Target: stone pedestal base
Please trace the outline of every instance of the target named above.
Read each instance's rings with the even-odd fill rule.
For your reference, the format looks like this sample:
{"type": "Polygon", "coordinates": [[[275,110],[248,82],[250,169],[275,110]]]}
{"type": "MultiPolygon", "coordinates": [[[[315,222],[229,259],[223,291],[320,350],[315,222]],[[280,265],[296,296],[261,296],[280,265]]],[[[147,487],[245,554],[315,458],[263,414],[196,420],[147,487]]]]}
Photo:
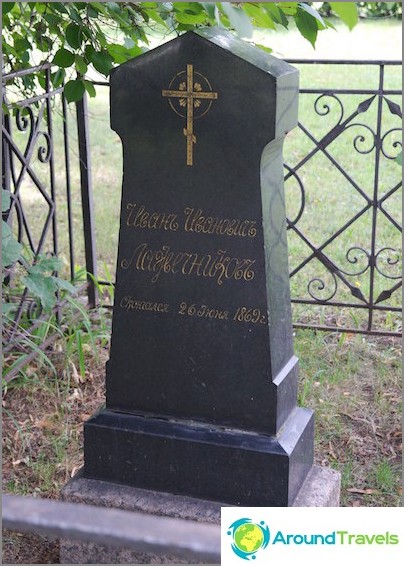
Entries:
{"type": "Polygon", "coordinates": [[[153,491],[174,493],[205,500],[220,501],[228,505],[255,506],[291,506],[313,464],[314,420],[312,410],[296,407],[275,436],[229,429],[204,424],[169,420],[104,410],[92,417],[84,426],[84,477],[127,485],[153,491]]]}
{"type": "MultiPolygon", "coordinates": [[[[186,519],[198,522],[220,524],[220,513],[221,507],[226,505],[220,503],[121,485],[103,481],[84,478],[79,472],[62,490],[61,499],[66,501],[147,513],[162,516],[186,519]]],[[[91,543],[67,540],[60,540],[60,564],[112,564],[189,563],[175,556],[161,556],[139,553],[130,550],[114,548],[91,543]]],[[[328,507],[339,506],[340,488],[340,474],[334,470],[313,466],[296,498],[293,506],[304,507],[328,507]]]]}

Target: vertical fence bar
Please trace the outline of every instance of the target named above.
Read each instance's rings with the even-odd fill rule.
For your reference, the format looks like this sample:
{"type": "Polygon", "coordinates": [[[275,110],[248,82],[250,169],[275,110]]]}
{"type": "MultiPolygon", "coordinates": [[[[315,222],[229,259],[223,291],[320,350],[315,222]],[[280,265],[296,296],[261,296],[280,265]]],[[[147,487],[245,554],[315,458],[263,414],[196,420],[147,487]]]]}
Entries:
{"type": "Polygon", "coordinates": [[[374,291],[375,266],[376,258],[376,242],[377,224],[378,202],[379,178],[379,173],[381,150],[381,133],[382,115],[383,99],[384,77],[384,64],[379,64],[379,89],[378,96],[377,119],[377,124],[375,140],[375,159],[374,182],[372,204],[372,219],[371,238],[370,261],[370,278],[369,301],[369,308],[368,325],[367,329],[371,332],[373,323],[374,291]]]}
{"type": "Polygon", "coordinates": [[[80,169],[80,177],[83,221],[86,264],[88,287],[87,294],[90,307],[94,308],[98,302],[98,295],[91,274],[96,280],[97,276],[96,249],[95,240],[94,213],[92,187],[91,164],[87,100],[85,93],[82,99],[76,102],[76,111],[78,134],[80,169]]]}
{"type": "MultiPolygon", "coordinates": [[[[54,153],[53,123],[52,116],[51,97],[50,99],[49,95],[46,99],[46,107],[48,131],[49,136],[50,150],[49,162],[50,170],[50,189],[53,208],[52,213],[53,248],[53,251],[56,256],[58,255],[58,235],[57,228],[56,205],[56,189],[55,176],[54,153]]],[[[48,68],[45,72],[46,93],[50,93],[50,69],[48,68]]]]}
{"type": "Polygon", "coordinates": [[[71,280],[74,280],[75,274],[75,263],[74,244],[73,223],[72,214],[71,191],[70,164],[69,139],[67,105],[64,93],[62,93],[62,104],[63,126],[64,147],[65,163],[66,185],[67,209],[69,244],[69,253],[70,275],[71,280]]]}
{"type": "MultiPolygon", "coordinates": [[[[2,186],[6,191],[10,191],[10,153],[8,145],[5,136],[2,136],[2,186]]],[[[10,131],[9,124],[9,116],[4,113],[3,116],[3,122],[2,127],[10,131]]]]}
{"type": "MultiPolygon", "coordinates": [[[[10,186],[10,151],[9,146],[4,135],[2,135],[2,188],[10,193],[11,184],[10,186]]],[[[2,127],[8,131],[10,131],[10,121],[9,116],[5,113],[3,113],[2,122],[2,127]]],[[[4,284],[9,285],[11,281],[11,274],[7,274],[4,280],[4,284]]],[[[9,217],[11,212],[7,211],[2,214],[2,220],[7,221],[9,217]]],[[[11,208],[12,200],[10,204],[10,210],[11,208]]],[[[5,88],[5,84],[3,84],[3,88],[5,88]]],[[[10,217],[10,225],[12,219],[10,217]]]]}
{"type": "MultiPolygon", "coordinates": [[[[56,210],[57,210],[56,203],[56,188],[55,173],[54,150],[54,146],[53,129],[51,97],[49,95],[46,99],[46,114],[49,138],[50,150],[49,162],[50,172],[50,188],[52,203],[52,224],[53,246],[53,254],[57,257],[59,253],[58,244],[58,230],[56,210]]],[[[50,77],[51,71],[49,67],[45,71],[45,81],[46,93],[49,94],[51,87],[50,77]]],[[[61,313],[59,307],[56,311],[56,317],[58,324],[60,322],[61,313]]],[[[60,301],[60,292],[58,288],[56,292],[58,305],[60,301]]]]}

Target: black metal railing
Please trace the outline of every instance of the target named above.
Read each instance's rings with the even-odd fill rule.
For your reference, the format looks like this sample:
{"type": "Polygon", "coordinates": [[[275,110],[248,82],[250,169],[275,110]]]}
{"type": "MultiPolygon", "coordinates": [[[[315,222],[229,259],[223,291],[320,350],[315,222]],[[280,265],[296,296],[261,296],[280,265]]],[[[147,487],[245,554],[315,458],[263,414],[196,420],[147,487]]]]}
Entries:
{"type": "Polygon", "coordinates": [[[139,553],[146,553],[162,556],[173,556],[179,560],[188,560],[198,563],[220,564],[220,526],[177,518],[173,518],[117,509],[103,508],[77,503],[70,503],[4,494],[3,499],[3,527],[13,531],[33,533],[50,538],[60,538],[62,543],[73,541],[129,550],[139,553]]]}
{"type": "Polygon", "coordinates": [[[88,143],[88,119],[85,100],[76,103],[77,119],[72,124],[78,128],[78,140],[71,127],[72,117],[63,93],[63,85],[53,89],[51,81],[52,65],[46,63],[40,66],[3,75],[3,103],[9,110],[3,113],[2,128],[2,186],[11,196],[9,209],[3,213],[3,219],[10,225],[17,240],[26,247],[17,263],[3,270],[8,291],[6,300],[13,303],[14,309],[3,329],[3,353],[7,354],[15,349],[28,352],[7,375],[7,380],[12,378],[23,366],[31,361],[39,352],[49,347],[58,334],[49,335],[33,348],[26,347],[26,341],[30,339],[34,331],[54,315],[60,320],[60,312],[66,301],[58,295],[54,308],[49,312],[43,312],[38,300],[32,296],[18,275],[18,266],[29,268],[42,256],[50,255],[63,256],[67,263],[70,279],[75,282],[77,275],[77,249],[81,239],[85,250],[87,283],[78,285],[78,293],[87,288],[88,306],[95,306],[97,302],[96,290],[90,273],[96,275],[91,176],[91,167],[88,143]],[[18,92],[21,83],[28,78],[35,77],[35,96],[20,100],[18,92]],[[80,168],[80,182],[72,182],[72,170],[80,168]],[[82,226],[74,215],[74,206],[82,209],[82,226]],[[60,231],[66,231],[65,249],[60,249],[60,231]],[[62,200],[63,210],[59,206],[62,200]],[[55,131],[55,121],[58,127],[55,131]]]}
{"type": "MultiPolygon", "coordinates": [[[[401,336],[401,323],[398,317],[401,310],[401,298],[398,293],[402,283],[399,257],[401,249],[401,224],[398,219],[401,209],[397,198],[401,187],[401,168],[394,162],[401,148],[401,106],[392,97],[401,97],[402,89],[386,88],[385,71],[401,65],[400,61],[307,61],[294,59],[288,62],[298,65],[301,70],[321,66],[327,69],[326,77],[329,82],[329,70],[343,67],[367,69],[370,75],[365,82],[376,81],[373,87],[348,88],[344,85],[331,88],[328,84],[313,88],[300,87],[300,103],[304,110],[300,112],[299,134],[309,142],[310,149],[292,163],[286,162],[285,188],[287,194],[291,181],[297,184],[300,198],[295,215],[288,218],[289,239],[293,242],[298,253],[290,253],[292,300],[295,306],[306,305],[312,309],[305,322],[295,318],[295,326],[358,333],[401,336]],[[308,203],[310,192],[318,193],[318,186],[322,187],[321,200],[327,203],[328,215],[324,222],[320,222],[320,209],[314,202],[308,203]],[[326,165],[321,168],[323,177],[317,180],[317,188],[313,186],[313,178],[304,172],[319,165],[314,161],[320,154],[326,165]],[[338,198],[333,206],[332,199],[342,185],[355,196],[353,200],[346,197],[345,204],[338,198]],[[347,320],[347,310],[364,314],[354,327],[347,320]],[[389,186],[383,186],[381,166],[390,163],[389,186]],[[346,210],[346,218],[331,225],[330,220],[337,211],[346,210]],[[311,115],[317,117],[318,133],[306,125],[311,115]],[[338,145],[349,159],[352,172],[341,158],[338,145]],[[385,321],[388,312],[395,318],[389,329],[385,321]],[[354,174],[365,168],[372,174],[362,176],[354,174]],[[361,223],[361,230],[355,242],[355,227],[361,223]],[[302,221],[311,209],[311,222],[302,221]],[[379,230],[381,218],[389,225],[379,230]],[[322,128],[321,120],[329,123],[322,128]],[[362,223],[367,215],[366,226],[362,223]]],[[[350,73],[350,83],[355,82],[355,75],[350,73]]]]}

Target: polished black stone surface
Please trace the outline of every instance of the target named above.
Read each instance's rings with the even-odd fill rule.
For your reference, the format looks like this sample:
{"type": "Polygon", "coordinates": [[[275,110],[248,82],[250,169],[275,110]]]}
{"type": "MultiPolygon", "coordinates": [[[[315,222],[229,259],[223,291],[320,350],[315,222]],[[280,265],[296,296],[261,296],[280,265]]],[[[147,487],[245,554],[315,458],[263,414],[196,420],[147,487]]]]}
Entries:
{"type": "Polygon", "coordinates": [[[277,438],[258,434],[223,430],[213,427],[126,415],[108,410],[94,416],[87,424],[85,430],[85,476],[150,489],[197,497],[236,505],[253,506],[288,506],[292,504],[312,465],[313,453],[313,413],[307,409],[295,408],[277,438]]]}
{"type": "MultiPolygon", "coordinates": [[[[267,433],[275,433],[295,403],[296,381],[292,347],[285,219],[281,174],[276,159],[281,156],[281,144],[275,144],[268,158],[263,148],[278,135],[280,141],[296,119],[296,101],[281,97],[283,87],[296,94],[298,72],[283,62],[275,62],[275,76],[225,49],[194,33],[189,33],[118,68],[111,77],[111,125],[122,138],[124,149],[124,170],[118,264],[111,355],[107,373],[107,407],[111,409],[193,419],[267,433]],[[217,94],[216,100],[195,99],[193,127],[197,142],[192,144],[193,165],[187,164],[187,139],[183,132],[188,121],[177,114],[186,111],[187,99],[164,97],[162,92],[169,87],[185,88],[190,64],[193,70],[193,85],[196,98],[199,91],[217,94]],[[278,385],[275,381],[287,363],[291,370],[278,385]],[[278,126],[287,115],[290,124],[278,126]]],[[[226,35],[231,47],[240,43],[226,35]]]]}
{"type": "MultiPolygon", "coordinates": [[[[298,72],[294,68],[218,29],[188,33],[115,69],[111,77],[111,124],[122,140],[124,157],[121,215],[111,350],[107,370],[106,410],[85,426],[86,475],[156,489],[175,490],[191,494],[192,481],[185,481],[188,457],[210,483],[208,468],[214,463],[219,474],[243,474],[254,460],[263,482],[273,482],[271,504],[287,504],[296,489],[289,489],[289,483],[300,485],[312,453],[312,426],[300,427],[295,424],[298,362],[293,353],[283,182],[282,145],[285,134],[297,124],[298,72]],[[286,428],[300,430],[305,440],[280,455],[278,435],[286,428]],[[185,434],[190,421],[202,435],[210,426],[213,431],[203,443],[196,434],[185,434]],[[241,433],[243,450],[234,441],[235,429],[241,433]],[[257,445],[265,441],[266,449],[260,452],[257,445]]],[[[215,489],[193,494],[220,500],[220,484],[215,489]]],[[[235,491],[230,489],[226,501],[232,502],[235,491]]]]}

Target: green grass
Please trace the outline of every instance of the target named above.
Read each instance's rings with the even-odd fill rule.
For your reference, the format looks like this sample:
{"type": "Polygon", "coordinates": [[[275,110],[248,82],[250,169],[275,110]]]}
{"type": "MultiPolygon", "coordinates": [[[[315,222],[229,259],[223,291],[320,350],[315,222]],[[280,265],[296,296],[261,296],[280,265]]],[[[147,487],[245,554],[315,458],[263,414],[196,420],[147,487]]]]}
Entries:
{"type": "Polygon", "coordinates": [[[385,338],[371,339],[356,335],[339,335],[305,330],[296,332],[295,350],[300,360],[299,404],[314,409],[316,422],[315,435],[315,456],[318,464],[333,467],[342,473],[342,497],[341,504],[347,506],[355,504],[374,506],[395,506],[400,504],[401,490],[400,486],[401,422],[401,351],[399,341],[385,338]]]}

